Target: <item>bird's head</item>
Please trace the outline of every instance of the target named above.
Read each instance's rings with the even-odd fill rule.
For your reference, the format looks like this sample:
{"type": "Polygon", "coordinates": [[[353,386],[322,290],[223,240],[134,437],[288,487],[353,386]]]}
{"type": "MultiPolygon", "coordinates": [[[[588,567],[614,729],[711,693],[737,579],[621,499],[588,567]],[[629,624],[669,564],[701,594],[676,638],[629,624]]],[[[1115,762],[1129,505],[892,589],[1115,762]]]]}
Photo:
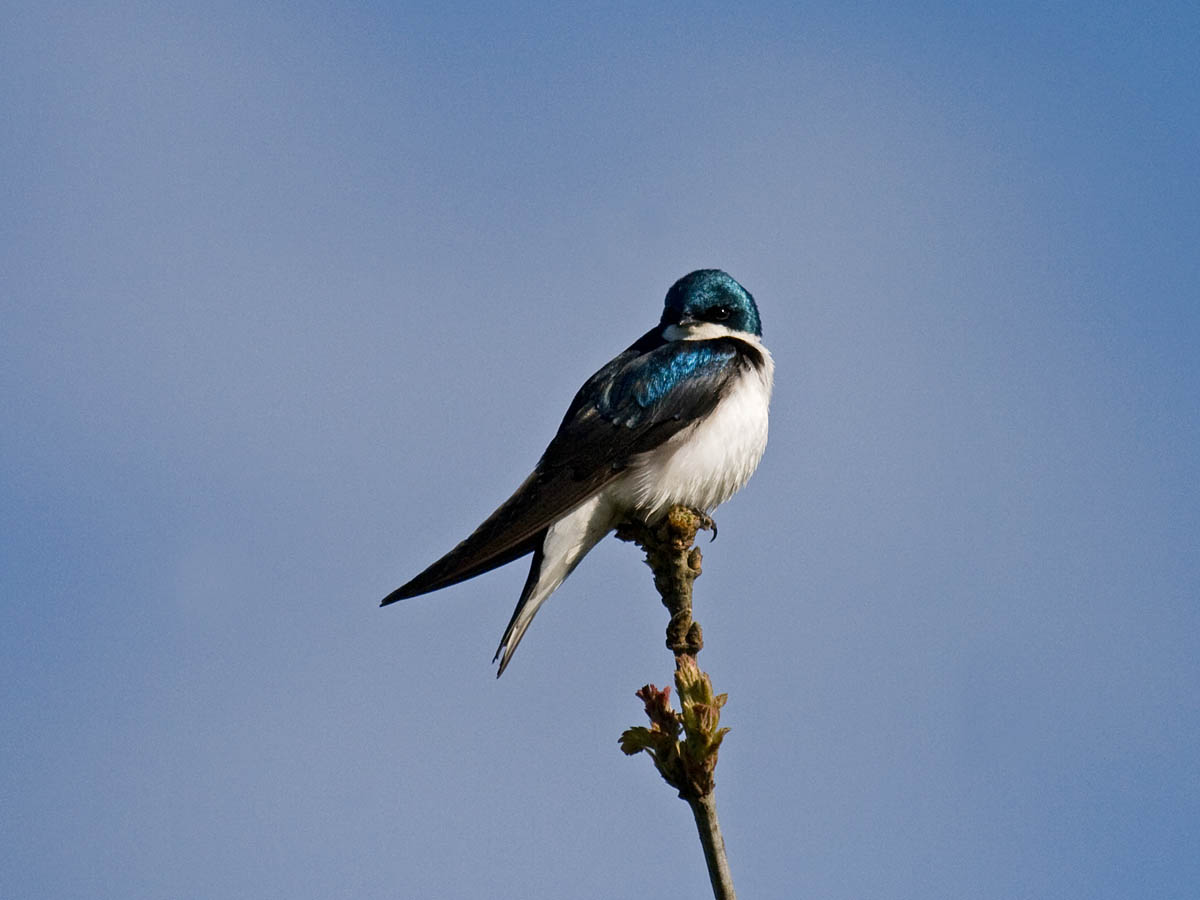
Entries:
{"type": "Polygon", "coordinates": [[[702,269],[690,273],[679,279],[668,291],[660,324],[667,340],[699,340],[739,334],[762,335],[761,324],[756,304],[751,294],[726,272],[715,269],[702,269]]]}

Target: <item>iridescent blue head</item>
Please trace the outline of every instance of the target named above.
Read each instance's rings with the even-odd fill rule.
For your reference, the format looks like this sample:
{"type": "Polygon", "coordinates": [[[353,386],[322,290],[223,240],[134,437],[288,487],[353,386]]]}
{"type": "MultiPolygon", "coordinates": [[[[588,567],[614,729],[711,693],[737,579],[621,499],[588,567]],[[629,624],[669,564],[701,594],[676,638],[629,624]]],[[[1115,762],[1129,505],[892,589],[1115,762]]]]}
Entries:
{"type": "Polygon", "coordinates": [[[696,270],[678,280],[667,293],[660,326],[678,326],[671,330],[682,337],[708,337],[720,332],[740,332],[761,336],[761,324],[757,307],[751,294],[726,272],[715,269],[696,270]]]}

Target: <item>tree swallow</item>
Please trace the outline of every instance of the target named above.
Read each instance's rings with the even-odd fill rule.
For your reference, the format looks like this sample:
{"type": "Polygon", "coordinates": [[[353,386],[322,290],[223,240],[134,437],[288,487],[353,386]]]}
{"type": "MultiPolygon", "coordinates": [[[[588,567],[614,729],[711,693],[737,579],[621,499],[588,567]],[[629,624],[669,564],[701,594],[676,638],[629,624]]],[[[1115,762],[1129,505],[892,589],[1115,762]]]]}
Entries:
{"type": "Polygon", "coordinates": [[[586,381],[574,398],[556,434],[532,472],[516,492],[459,545],[382,601],[383,605],[450,586],[532,553],[533,559],[523,591],[495,655],[502,675],[537,610],[599,541],[623,521],[634,518],[653,523],[675,504],[709,512],[734,495],[752,476],[766,447],[774,362],[762,343],[759,313],[752,295],[723,270],[705,269],[683,276],[667,293],[660,322],[586,381]]]}

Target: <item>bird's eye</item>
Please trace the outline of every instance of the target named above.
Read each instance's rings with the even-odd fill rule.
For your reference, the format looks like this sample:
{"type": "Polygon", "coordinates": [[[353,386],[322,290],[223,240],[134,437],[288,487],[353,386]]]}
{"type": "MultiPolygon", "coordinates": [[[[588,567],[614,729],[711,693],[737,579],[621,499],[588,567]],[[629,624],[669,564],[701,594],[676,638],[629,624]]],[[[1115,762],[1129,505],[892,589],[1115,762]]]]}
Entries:
{"type": "Polygon", "coordinates": [[[708,310],[708,316],[712,321],[719,322],[728,320],[732,313],[731,307],[722,305],[713,307],[708,310]]]}

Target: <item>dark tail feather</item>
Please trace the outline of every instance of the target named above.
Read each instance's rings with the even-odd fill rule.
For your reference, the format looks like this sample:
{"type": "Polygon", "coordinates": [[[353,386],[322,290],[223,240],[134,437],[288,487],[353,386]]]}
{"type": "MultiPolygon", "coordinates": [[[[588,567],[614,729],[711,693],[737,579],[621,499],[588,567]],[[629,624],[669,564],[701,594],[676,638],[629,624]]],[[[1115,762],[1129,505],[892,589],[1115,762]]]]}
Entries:
{"type": "Polygon", "coordinates": [[[540,543],[540,535],[533,535],[525,541],[507,548],[503,551],[482,559],[471,559],[476,553],[476,544],[469,538],[408,582],[385,597],[380,605],[385,606],[395,602],[456,584],[508,563],[533,551],[540,543]]]}
{"type": "Polygon", "coordinates": [[[527,623],[514,635],[521,613],[533,592],[538,582],[544,557],[543,551],[545,532],[538,536],[538,542],[526,581],[519,599],[493,658],[493,664],[499,659],[500,663],[497,673],[497,679],[501,676],[507,667],[518,644],[523,636],[527,623]]]}

